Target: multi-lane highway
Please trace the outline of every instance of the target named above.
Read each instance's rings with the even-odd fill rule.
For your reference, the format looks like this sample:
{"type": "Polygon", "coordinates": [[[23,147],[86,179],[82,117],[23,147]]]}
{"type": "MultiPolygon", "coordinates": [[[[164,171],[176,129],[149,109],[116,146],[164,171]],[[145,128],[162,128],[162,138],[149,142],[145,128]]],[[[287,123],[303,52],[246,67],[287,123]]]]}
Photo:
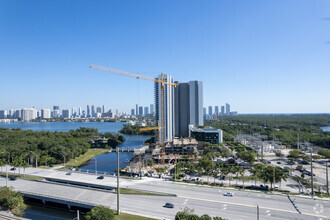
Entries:
{"type": "MultiPolygon", "coordinates": [[[[145,178],[142,180],[137,180],[121,179],[121,187],[153,191],[176,194],[178,197],[149,196],[121,195],[121,210],[124,212],[129,212],[161,219],[174,219],[175,213],[186,207],[194,209],[196,214],[208,214],[212,216],[220,216],[229,219],[256,219],[257,215],[257,206],[259,206],[260,219],[328,219],[330,215],[329,200],[313,200],[309,198],[293,197],[297,206],[303,214],[298,214],[286,196],[253,191],[240,191],[226,188],[212,187],[204,187],[191,184],[182,184],[151,178],[145,178]],[[177,207],[170,209],[161,207],[167,202],[171,202],[177,207]],[[234,192],[234,197],[226,197],[222,194],[229,191],[234,192]]],[[[50,196],[55,195],[64,199],[79,201],[85,201],[92,204],[99,205],[107,205],[114,209],[116,208],[116,198],[113,193],[69,186],[20,180],[8,182],[18,190],[41,194],[50,196]]],[[[47,177],[62,179],[67,179],[73,181],[85,182],[110,186],[116,186],[116,177],[107,177],[103,180],[97,180],[95,175],[76,173],[69,175],[62,171],[36,169],[30,168],[25,171],[30,174],[47,177]]],[[[0,184],[5,185],[5,179],[0,179],[0,184]]]]}

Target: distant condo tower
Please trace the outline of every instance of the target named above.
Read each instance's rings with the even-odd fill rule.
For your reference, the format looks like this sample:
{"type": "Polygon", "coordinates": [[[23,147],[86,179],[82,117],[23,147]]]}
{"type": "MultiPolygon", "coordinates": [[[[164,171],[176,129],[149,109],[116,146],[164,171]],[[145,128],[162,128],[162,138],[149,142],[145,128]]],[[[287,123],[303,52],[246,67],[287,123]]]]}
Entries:
{"type": "Polygon", "coordinates": [[[226,115],[229,115],[230,113],[230,106],[227,102],[225,105],[226,105],[226,115]]]}
{"type": "Polygon", "coordinates": [[[87,117],[91,117],[90,106],[91,105],[87,105],[87,117]]]}

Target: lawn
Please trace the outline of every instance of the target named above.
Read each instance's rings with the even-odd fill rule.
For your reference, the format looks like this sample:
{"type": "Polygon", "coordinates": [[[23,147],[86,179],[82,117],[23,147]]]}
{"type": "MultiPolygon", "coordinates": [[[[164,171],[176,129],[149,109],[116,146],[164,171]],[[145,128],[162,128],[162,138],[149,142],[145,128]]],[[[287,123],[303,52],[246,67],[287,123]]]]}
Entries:
{"type": "Polygon", "coordinates": [[[119,215],[115,215],[115,220],[155,220],[152,218],[150,218],[136,215],[124,213],[122,213],[118,216],[119,215]]]}
{"type": "Polygon", "coordinates": [[[84,154],[79,156],[79,157],[72,159],[66,163],[66,166],[73,167],[78,167],[84,163],[84,162],[88,161],[92,158],[98,155],[108,152],[108,149],[92,148],[94,149],[90,149],[84,154]]]}

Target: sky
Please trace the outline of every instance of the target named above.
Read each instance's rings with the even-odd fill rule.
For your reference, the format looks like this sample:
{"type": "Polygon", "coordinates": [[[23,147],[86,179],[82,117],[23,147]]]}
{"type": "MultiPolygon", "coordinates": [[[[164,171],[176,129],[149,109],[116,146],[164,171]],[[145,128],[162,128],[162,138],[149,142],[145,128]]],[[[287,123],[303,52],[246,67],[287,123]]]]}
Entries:
{"type": "Polygon", "coordinates": [[[161,73],[171,74],[174,79],[180,82],[195,80],[203,81],[204,89],[204,106],[220,106],[226,103],[231,104],[231,110],[241,113],[330,113],[330,1],[326,0],[192,0],[141,0],[105,1],[65,0],[48,1],[40,0],[0,0],[0,109],[11,109],[27,107],[50,108],[54,105],[59,105],[61,109],[76,107],[86,108],[87,104],[129,112],[137,104],[145,106],[154,102],[153,85],[152,81],[146,81],[89,68],[91,63],[150,77],[154,77],[161,73]]]}

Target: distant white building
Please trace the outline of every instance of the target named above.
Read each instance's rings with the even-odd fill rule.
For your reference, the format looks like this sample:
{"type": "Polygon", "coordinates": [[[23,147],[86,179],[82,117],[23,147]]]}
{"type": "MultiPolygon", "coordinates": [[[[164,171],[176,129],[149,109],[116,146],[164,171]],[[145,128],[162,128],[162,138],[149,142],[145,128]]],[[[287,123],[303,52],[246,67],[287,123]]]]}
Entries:
{"type": "Polygon", "coordinates": [[[33,120],[37,118],[37,110],[33,108],[25,108],[21,110],[21,116],[23,121],[29,121],[33,120]]]}
{"type": "Polygon", "coordinates": [[[41,109],[41,118],[45,119],[49,119],[51,116],[51,110],[49,109],[41,109]]]}
{"type": "Polygon", "coordinates": [[[52,117],[56,118],[60,117],[60,111],[57,109],[53,111],[53,116],[52,117]]]}

